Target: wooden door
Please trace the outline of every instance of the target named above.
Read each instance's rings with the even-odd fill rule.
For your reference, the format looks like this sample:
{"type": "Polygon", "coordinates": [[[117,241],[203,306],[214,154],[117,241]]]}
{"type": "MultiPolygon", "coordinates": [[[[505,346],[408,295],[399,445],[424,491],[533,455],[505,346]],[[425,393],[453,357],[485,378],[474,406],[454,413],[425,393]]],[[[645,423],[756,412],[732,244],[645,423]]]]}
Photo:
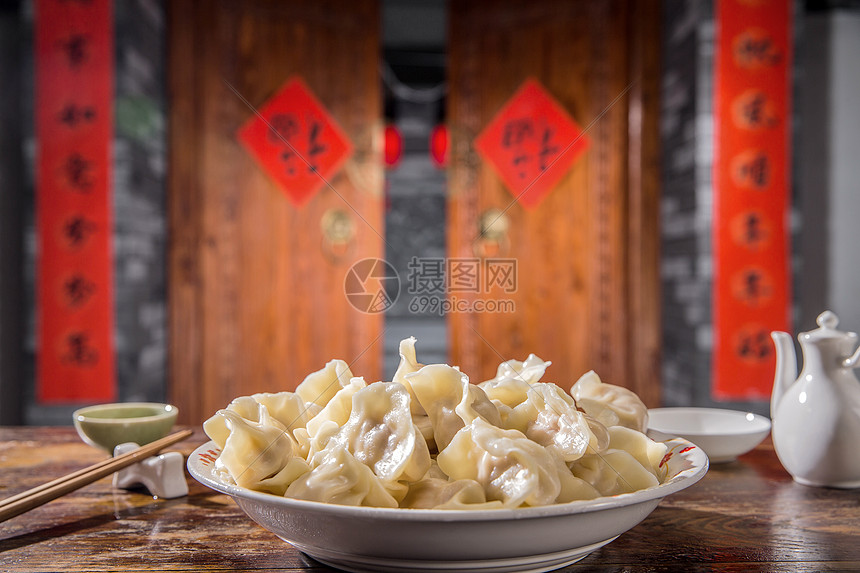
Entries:
{"type": "Polygon", "coordinates": [[[383,257],[380,147],[381,107],[379,72],[379,15],[376,0],[327,0],[318,2],[181,0],[170,3],[170,111],[169,248],[170,395],[184,422],[197,424],[238,395],[295,388],[305,375],[334,357],[346,360],[356,373],[373,380],[381,374],[382,314],[365,314],[352,307],[344,295],[344,280],[350,266],[363,257],[383,257]],[[268,99],[291,77],[299,76],[345,132],[353,148],[348,160],[305,205],[295,206],[238,142],[237,131],[268,99]],[[322,233],[322,218],[334,212],[351,233],[335,247],[322,233]]]}
{"type": "Polygon", "coordinates": [[[475,295],[514,300],[516,312],[453,313],[449,315],[452,361],[468,373],[480,373],[480,379],[490,378],[498,362],[533,352],[554,363],[546,378],[567,387],[587,370],[594,369],[607,382],[631,387],[651,406],[659,401],[659,354],[657,112],[659,39],[658,34],[659,2],[642,0],[536,1],[454,0],[451,6],[449,48],[449,121],[451,149],[448,249],[450,258],[468,258],[487,254],[478,219],[490,208],[503,212],[508,221],[506,239],[493,242],[490,254],[518,261],[516,293],[493,292],[475,295]],[[529,210],[519,204],[492,167],[476,153],[475,139],[527,78],[535,78],[584,129],[591,144],[544,200],[529,210]]]}

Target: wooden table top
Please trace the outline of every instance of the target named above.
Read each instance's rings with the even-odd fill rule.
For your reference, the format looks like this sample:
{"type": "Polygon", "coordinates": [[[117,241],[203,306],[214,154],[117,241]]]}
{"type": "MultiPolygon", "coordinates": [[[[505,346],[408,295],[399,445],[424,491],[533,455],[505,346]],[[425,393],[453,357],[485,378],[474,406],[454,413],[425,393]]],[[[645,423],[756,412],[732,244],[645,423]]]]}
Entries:
{"type": "MultiPolygon", "coordinates": [[[[806,487],[793,482],[779,463],[768,441],[733,463],[714,465],[699,484],[663,500],[656,510],[639,525],[565,571],[811,571],[860,571],[860,492],[806,487]]],[[[189,496],[171,500],[154,499],[147,493],[113,490],[110,477],[0,524],[0,572],[45,571],[334,571],[311,560],[248,519],[229,497],[211,491],[189,477],[189,496]]],[[[105,455],[81,442],[72,428],[0,428],[0,499],[102,460],[105,455]]],[[[189,440],[169,449],[187,454],[207,439],[200,431],[189,440]]]]}

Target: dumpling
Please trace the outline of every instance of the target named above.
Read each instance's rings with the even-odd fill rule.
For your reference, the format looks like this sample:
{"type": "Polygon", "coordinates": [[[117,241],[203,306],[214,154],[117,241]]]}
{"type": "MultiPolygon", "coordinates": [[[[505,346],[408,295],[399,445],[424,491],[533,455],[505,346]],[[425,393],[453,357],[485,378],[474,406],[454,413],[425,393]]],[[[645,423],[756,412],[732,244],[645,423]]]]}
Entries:
{"type": "Polygon", "coordinates": [[[477,482],[471,479],[464,479],[453,481],[437,478],[427,478],[409,485],[408,492],[399,507],[417,509],[494,509],[503,507],[499,500],[487,502],[483,487],[477,482]]]}
{"type": "Polygon", "coordinates": [[[564,462],[553,446],[547,448],[555,462],[558,472],[561,488],[555,503],[565,503],[573,501],[594,499],[601,496],[600,492],[592,485],[579,477],[574,476],[570,469],[564,462]]]}
{"type": "Polygon", "coordinates": [[[415,345],[417,341],[413,336],[402,340],[399,345],[400,362],[393,378],[393,382],[401,384],[406,387],[410,395],[410,408],[412,413],[413,421],[420,430],[430,450],[435,451],[436,447],[431,423],[428,415],[417,399],[412,389],[410,381],[406,379],[406,375],[419,371],[425,365],[417,362],[415,345]]]}
{"type": "Polygon", "coordinates": [[[603,383],[597,374],[592,370],[582,375],[578,381],[571,387],[570,392],[579,407],[606,426],[624,426],[644,433],[647,429],[648,421],[647,408],[635,393],[624,387],[603,383]]]}
{"type": "Polygon", "coordinates": [[[506,420],[506,427],[519,430],[529,438],[544,446],[554,446],[564,461],[569,462],[578,459],[588,452],[596,453],[608,447],[609,438],[606,428],[593,420],[589,421],[587,416],[576,409],[576,402],[555,384],[533,383],[526,400],[512,409],[506,420]]]}
{"type": "Polygon", "coordinates": [[[661,464],[668,451],[666,444],[654,441],[644,433],[621,426],[615,426],[608,429],[610,437],[609,448],[626,451],[654,475],[662,484],[668,473],[665,463],[661,468],[661,464]]]}
{"type": "Polygon", "coordinates": [[[481,484],[488,500],[499,500],[508,508],[518,507],[522,505],[537,506],[554,503],[561,492],[561,483],[557,464],[547,449],[531,440],[517,430],[505,430],[490,424],[481,418],[477,418],[459,431],[450,443],[437,457],[439,468],[453,480],[472,479],[481,484]]]}
{"type": "MultiPolygon", "coordinates": [[[[230,434],[230,430],[227,424],[227,417],[220,414],[220,412],[212,416],[203,423],[203,428],[205,433],[219,448],[223,449],[226,441],[230,434]]],[[[227,406],[226,410],[236,413],[247,420],[255,422],[259,421],[259,403],[250,396],[243,396],[235,399],[227,406]]]]}
{"type": "Polygon", "coordinates": [[[352,399],[355,393],[367,386],[363,377],[353,377],[347,385],[342,388],[333,396],[319,413],[308,421],[304,430],[299,429],[295,432],[295,436],[300,445],[303,454],[309,461],[319,451],[325,447],[331,437],[335,435],[348,420],[352,410],[352,399]]]}
{"type": "Polygon", "coordinates": [[[553,363],[550,361],[544,361],[534,354],[529,354],[525,361],[509,360],[501,363],[497,369],[496,380],[500,380],[506,378],[517,378],[522,380],[529,384],[533,384],[539,382],[546,370],[553,363]]]}
{"type": "Polygon", "coordinates": [[[347,363],[342,360],[335,359],[330,361],[320,370],[310,374],[300,383],[295,392],[307,403],[314,403],[324,407],[340,389],[348,385],[353,376],[347,363]]]}
{"type": "MultiPolygon", "coordinates": [[[[423,436],[430,452],[434,452],[438,451],[435,441],[432,423],[429,416],[426,414],[413,414],[412,417],[413,422],[423,436]]],[[[416,400],[411,400],[411,402],[416,402],[416,400]]]]}
{"type": "Polygon", "coordinates": [[[221,453],[216,461],[216,469],[227,473],[237,485],[251,489],[282,495],[293,481],[310,469],[306,461],[293,453],[294,444],[292,439],[280,423],[270,419],[264,406],[259,406],[263,419],[259,422],[249,421],[235,412],[226,409],[220,410],[217,415],[224,417],[229,433],[221,453]]]}
{"type": "Polygon", "coordinates": [[[589,483],[603,495],[608,496],[632,492],[658,485],[660,481],[629,453],[621,450],[611,449],[601,454],[589,454],[570,464],[570,469],[575,476],[589,483]]]}
{"type": "Polygon", "coordinates": [[[408,386],[405,382],[406,375],[417,371],[425,365],[418,363],[415,346],[417,341],[415,337],[410,337],[400,341],[399,346],[400,363],[393,377],[393,382],[399,383],[408,386]]]}
{"type": "Polygon", "coordinates": [[[275,393],[261,393],[253,394],[252,397],[256,402],[265,406],[271,416],[285,426],[288,431],[292,432],[296,429],[305,427],[307,423],[320,409],[317,404],[306,404],[298,394],[284,391],[275,393]]]}
{"type": "Polygon", "coordinates": [[[428,470],[422,478],[423,479],[436,478],[448,481],[448,476],[439,468],[437,460],[432,457],[430,466],[428,470]]]}
{"type": "Polygon", "coordinates": [[[482,388],[491,400],[497,400],[511,409],[526,400],[528,391],[531,385],[538,382],[544,374],[546,369],[553,362],[545,361],[531,353],[525,361],[509,360],[502,363],[498,366],[495,378],[483,382],[477,385],[482,388]]]}
{"type": "MultiPolygon", "coordinates": [[[[296,394],[291,392],[280,392],[276,393],[260,393],[249,396],[238,397],[229,404],[226,409],[234,412],[247,420],[258,423],[261,419],[260,406],[264,406],[270,416],[281,424],[295,436],[295,430],[304,427],[307,421],[320,411],[321,407],[313,403],[307,404],[296,394]]],[[[205,421],[203,425],[204,431],[216,444],[219,448],[223,448],[230,431],[227,426],[225,417],[216,414],[205,421]]]]}
{"type": "Polygon", "coordinates": [[[359,461],[343,447],[331,447],[317,455],[319,463],[315,468],[292,482],[286,492],[286,496],[299,499],[344,505],[384,507],[395,508],[399,504],[387,491],[379,479],[368,466],[359,461]]]}
{"type": "Polygon", "coordinates": [[[410,384],[406,377],[407,375],[418,371],[425,365],[418,363],[415,348],[416,340],[413,336],[402,340],[399,344],[399,349],[400,361],[392,381],[404,385],[410,393],[411,401],[411,409],[413,414],[418,415],[426,414],[418,401],[416,400],[410,384]]]}
{"type": "Polygon", "coordinates": [[[501,418],[497,408],[480,388],[469,383],[468,377],[456,368],[442,364],[431,364],[423,367],[417,372],[405,376],[411,385],[412,391],[429,417],[432,425],[435,444],[440,451],[446,447],[456,433],[468,423],[477,418],[482,418],[494,425],[501,426],[501,418]]]}
{"type": "MultiPolygon", "coordinates": [[[[358,461],[368,466],[390,491],[397,493],[402,498],[407,489],[396,483],[400,481],[417,481],[430,469],[430,454],[425,441],[418,428],[413,424],[410,409],[410,400],[408,392],[402,385],[391,382],[377,382],[359,390],[352,397],[352,410],[348,420],[330,441],[326,449],[330,447],[347,449],[358,461]]],[[[320,454],[327,455],[325,450],[320,454]]],[[[313,465],[319,465],[314,460],[313,465]]]]}
{"type": "Polygon", "coordinates": [[[665,470],[659,467],[660,462],[668,449],[665,445],[655,442],[640,432],[620,426],[609,428],[610,438],[609,449],[600,454],[589,454],[569,465],[573,474],[591,484],[603,495],[614,495],[633,492],[660,484],[665,477],[665,470]]]}

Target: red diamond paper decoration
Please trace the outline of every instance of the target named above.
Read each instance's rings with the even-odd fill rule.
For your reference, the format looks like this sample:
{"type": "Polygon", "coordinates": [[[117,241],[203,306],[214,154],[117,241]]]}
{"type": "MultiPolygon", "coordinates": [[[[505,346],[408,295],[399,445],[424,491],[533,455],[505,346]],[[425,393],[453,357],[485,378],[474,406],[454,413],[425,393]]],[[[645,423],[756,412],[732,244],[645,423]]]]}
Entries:
{"type": "Polygon", "coordinates": [[[567,172],[572,164],[589,146],[589,141],[580,127],[569,115],[560,104],[549,95],[539,82],[529,78],[498,113],[477,138],[475,144],[480,155],[492,165],[512,193],[523,206],[529,208],[536,206],[552,189],[567,172]]]}
{"type": "Polygon", "coordinates": [[[236,137],[263,170],[271,177],[294,204],[298,206],[303,204],[331,179],[351,153],[351,143],[334,119],[316,98],[300,78],[295,77],[288,80],[280,90],[268,101],[239,130],[236,137]]]}

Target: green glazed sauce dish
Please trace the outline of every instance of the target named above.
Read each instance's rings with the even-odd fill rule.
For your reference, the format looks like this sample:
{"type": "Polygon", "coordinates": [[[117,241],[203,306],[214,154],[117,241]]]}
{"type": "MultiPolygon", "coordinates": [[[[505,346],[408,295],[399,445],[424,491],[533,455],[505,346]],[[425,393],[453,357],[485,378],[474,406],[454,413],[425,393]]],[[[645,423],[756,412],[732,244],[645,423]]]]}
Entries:
{"type": "Polygon", "coordinates": [[[175,423],[178,415],[178,408],[168,404],[140,402],[93,405],[76,410],[73,414],[74,426],[84,442],[112,453],[116,445],[127,442],[134,442],[141,446],[159,439],[167,435],[175,423]]]}

